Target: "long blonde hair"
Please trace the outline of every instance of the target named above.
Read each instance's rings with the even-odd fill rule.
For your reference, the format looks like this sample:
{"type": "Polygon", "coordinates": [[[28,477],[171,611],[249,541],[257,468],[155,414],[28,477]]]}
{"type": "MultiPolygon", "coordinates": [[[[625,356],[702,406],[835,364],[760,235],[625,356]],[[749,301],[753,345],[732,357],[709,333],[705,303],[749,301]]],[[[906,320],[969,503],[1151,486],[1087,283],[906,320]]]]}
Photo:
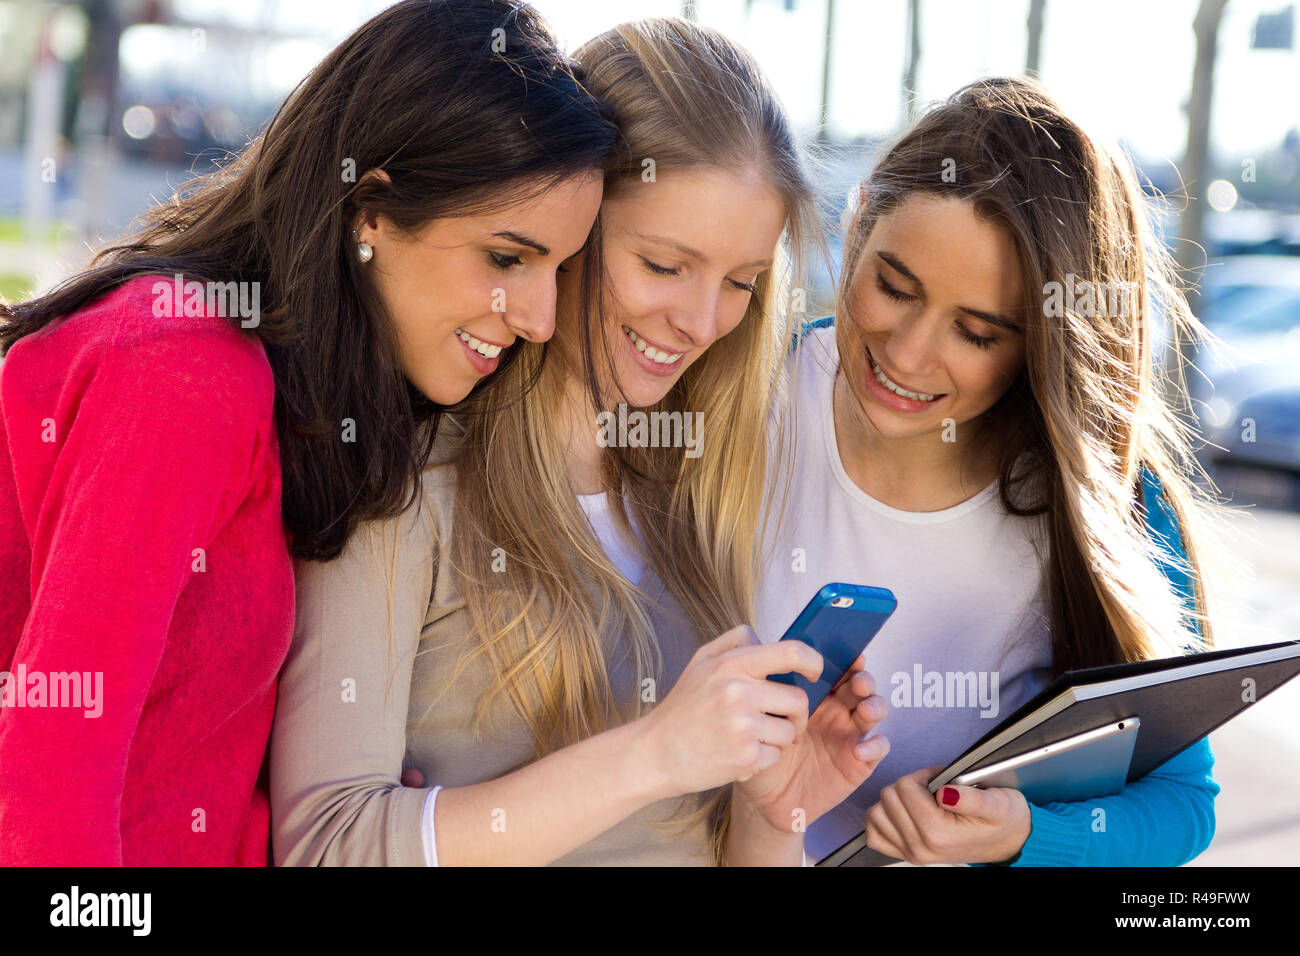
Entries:
{"type": "MultiPolygon", "coordinates": [[[[623,24],[589,41],[574,54],[589,89],[612,105],[622,136],[606,175],[606,195],[642,187],[643,158],[652,157],[659,175],[674,168],[756,169],[785,203],[786,221],[776,267],[759,277],[741,324],[693,363],[653,411],[702,411],[710,438],[699,457],[688,459],[680,448],[609,449],[602,466],[617,522],[641,531],[647,562],[685,612],[701,643],[752,619],[768,453],[764,434],[792,330],[784,300],[799,277],[804,248],[819,239],[814,194],[800,148],[779,102],[750,55],[716,31],[684,20],[665,18],[623,24]]],[[[636,674],[657,677],[663,666],[644,595],[617,570],[595,537],[571,486],[564,446],[566,426],[556,411],[570,407],[576,380],[602,404],[595,366],[605,352],[599,313],[605,290],[598,220],[583,260],[583,301],[557,315],[558,335],[548,346],[524,344],[519,359],[500,381],[465,409],[466,432],[458,461],[456,529],[450,548],[475,634],[471,657],[485,654],[497,675],[476,712],[476,727],[489,718],[491,702],[503,694],[530,725],[538,757],[607,729],[618,709],[610,684],[606,635],[613,634],[631,650],[636,674]]],[[[709,794],[684,822],[688,827],[708,815],[714,859],[722,861],[729,787],[709,794]]]]}
{"type": "MultiPolygon", "coordinates": [[[[875,223],[917,192],[972,201],[976,214],[1005,228],[1018,249],[1026,310],[1024,371],[1000,401],[975,423],[981,432],[968,448],[988,443],[998,451],[1000,496],[1010,514],[1045,516],[1049,550],[1046,574],[1053,638],[1053,671],[1168,656],[1214,642],[1207,612],[1204,535],[1216,505],[1190,477],[1201,472],[1191,452],[1193,436],[1184,422],[1186,391],[1181,380],[1165,381],[1155,363],[1151,317],[1157,308],[1171,330],[1188,339],[1206,335],[1181,293],[1167,253],[1153,235],[1131,164],[1090,139],[1033,81],[1002,77],[972,82],[922,117],[880,160],[867,179],[867,201],[851,216],[838,299],[847,304],[855,267],[875,223]],[[1180,525],[1187,558],[1181,569],[1193,582],[1195,611],[1185,611],[1158,565],[1168,559],[1143,528],[1140,471],[1143,466],[1156,475],[1180,525]],[[1102,291],[1122,290],[1131,296],[1124,309],[1077,307],[1072,295],[1055,316],[1043,307],[1050,288],[1102,291]],[[1165,396],[1182,396],[1178,406],[1165,396]]],[[[857,347],[855,322],[850,315],[836,324],[841,355],[857,347]]]]}

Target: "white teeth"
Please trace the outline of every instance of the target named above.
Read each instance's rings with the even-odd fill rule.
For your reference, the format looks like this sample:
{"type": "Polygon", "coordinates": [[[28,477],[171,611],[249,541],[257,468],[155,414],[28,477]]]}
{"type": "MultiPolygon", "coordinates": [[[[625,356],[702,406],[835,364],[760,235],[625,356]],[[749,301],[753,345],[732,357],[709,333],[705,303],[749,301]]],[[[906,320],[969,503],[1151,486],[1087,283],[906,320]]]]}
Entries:
{"type": "Polygon", "coordinates": [[[679,360],[684,353],[669,354],[650,346],[633,331],[624,327],[625,332],[638,350],[644,353],[646,357],[659,364],[672,364],[679,360]]]}
{"type": "Polygon", "coordinates": [[[489,359],[496,357],[502,351],[503,347],[484,342],[458,328],[456,331],[457,336],[482,356],[489,359]]]}
{"type": "Polygon", "coordinates": [[[937,399],[936,395],[910,391],[902,388],[886,377],[881,367],[872,358],[871,367],[874,375],[878,382],[887,389],[909,399],[928,402],[937,399]]]}

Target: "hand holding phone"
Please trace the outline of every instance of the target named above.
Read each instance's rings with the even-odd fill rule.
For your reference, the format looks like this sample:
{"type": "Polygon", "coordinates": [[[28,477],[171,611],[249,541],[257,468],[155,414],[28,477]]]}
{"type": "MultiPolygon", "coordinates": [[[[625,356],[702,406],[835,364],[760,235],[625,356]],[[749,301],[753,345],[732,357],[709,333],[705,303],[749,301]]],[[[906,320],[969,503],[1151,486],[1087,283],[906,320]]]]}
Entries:
{"type": "Polygon", "coordinates": [[[821,588],[786,631],[781,640],[799,640],[821,653],[825,663],[821,676],[815,683],[796,673],[769,675],[769,680],[802,688],[808,695],[810,716],[848,671],[897,607],[896,597],[887,589],[840,583],[830,583],[821,588]]]}

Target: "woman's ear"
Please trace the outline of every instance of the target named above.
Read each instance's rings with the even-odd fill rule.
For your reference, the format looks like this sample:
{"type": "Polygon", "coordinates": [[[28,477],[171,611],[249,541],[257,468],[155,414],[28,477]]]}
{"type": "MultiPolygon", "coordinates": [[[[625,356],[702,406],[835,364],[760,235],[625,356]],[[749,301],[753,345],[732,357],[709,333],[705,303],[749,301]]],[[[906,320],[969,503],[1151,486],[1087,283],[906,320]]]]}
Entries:
{"type": "MultiPolygon", "coordinates": [[[[373,246],[376,232],[379,228],[379,214],[370,209],[363,208],[357,215],[352,227],[359,242],[365,242],[373,246]]],[[[359,189],[380,182],[391,185],[391,177],[381,168],[375,168],[365,172],[357,183],[359,189]]]]}

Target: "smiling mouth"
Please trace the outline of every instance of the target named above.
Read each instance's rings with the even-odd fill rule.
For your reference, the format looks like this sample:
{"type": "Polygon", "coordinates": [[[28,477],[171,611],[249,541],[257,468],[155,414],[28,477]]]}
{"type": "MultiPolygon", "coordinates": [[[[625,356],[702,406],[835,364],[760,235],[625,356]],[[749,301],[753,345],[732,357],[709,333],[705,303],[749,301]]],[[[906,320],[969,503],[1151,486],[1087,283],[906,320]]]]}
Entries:
{"type": "Polygon", "coordinates": [[[677,364],[685,353],[668,353],[649,344],[632,330],[626,326],[622,326],[622,330],[626,334],[638,351],[643,353],[647,359],[661,365],[669,367],[677,364]]]}
{"type": "Polygon", "coordinates": [[[485,342],[459,328],[455,330],[455,334],[473,350],[486,359],[492,359],[499,355],[505,346],[485,342]]]}
{"type": "Polygon", "coordinates": [[[932,402],[944,397],[946,393],[933,394],[913,391],[904,388],[896,383],[886,375],[881,367],[868,350],[867,354],[872,373],[878,383],[887,390],[902,397],[921,402],[932,402]]]}

